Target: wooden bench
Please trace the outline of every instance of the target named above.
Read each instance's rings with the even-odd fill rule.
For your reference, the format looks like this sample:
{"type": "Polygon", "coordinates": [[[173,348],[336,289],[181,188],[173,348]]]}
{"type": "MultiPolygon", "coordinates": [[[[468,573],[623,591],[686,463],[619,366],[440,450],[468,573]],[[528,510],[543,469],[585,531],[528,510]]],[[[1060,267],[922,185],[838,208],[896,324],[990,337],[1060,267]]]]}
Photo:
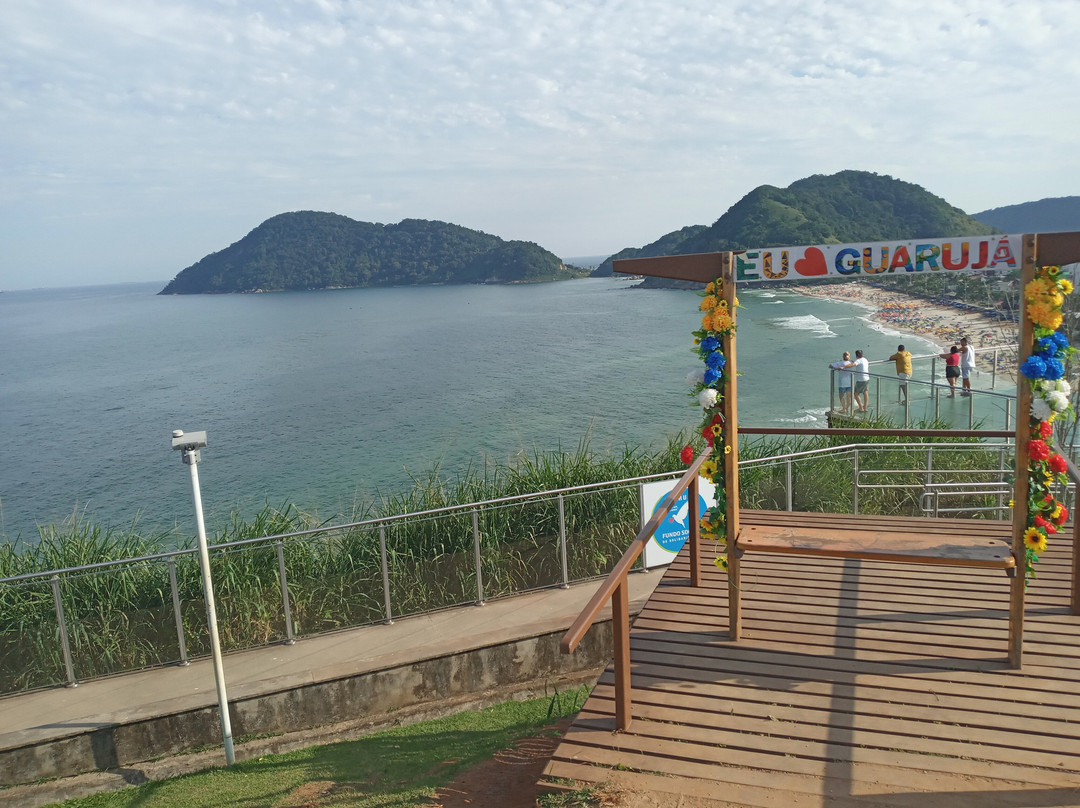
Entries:
{"type": "Polygon", "coordinates": [[[1023,588],[1016,594],[1017,563],[1011,549],[1012,523],[1003,521],[941,518],[750,510],[740,508],[738,533],[733,554],[729,553],[729,635],[732,640],[740,639],[742,628],[742,558],[748,553],[764,553],[871,560],[902,563],[945,565],[1004,570],[1011,577],[1009,605],[1009,659],[1015,667],[1013,648],[1019,646],[1023,622],[1023,588]]]}
{"type": "Polygon", "coordinates": [[[1011,521],[775,511],[740,510],[740,533],[736,540],[736,558],[750,552],[774,553],[1001,569],[1011,576],[1016,574],[1017,566],[1011,548],[1011,521]]]}

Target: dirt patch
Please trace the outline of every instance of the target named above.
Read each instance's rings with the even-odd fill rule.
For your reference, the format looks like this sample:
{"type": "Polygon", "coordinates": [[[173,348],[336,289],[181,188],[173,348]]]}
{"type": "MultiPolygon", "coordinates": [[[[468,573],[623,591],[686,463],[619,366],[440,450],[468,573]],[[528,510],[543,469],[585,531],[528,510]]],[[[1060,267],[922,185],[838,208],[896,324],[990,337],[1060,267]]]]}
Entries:
{"type": "Polygon", "coordinates": [[[538,734],[521,739],[511,748],[500,751],[492,758],[469,769],[451,783],[439,788],[429,808],[536,808],[536,800],[543,791],[537,784],[547,763],[570,724],[571,719],[564,719],[538,734]]]}

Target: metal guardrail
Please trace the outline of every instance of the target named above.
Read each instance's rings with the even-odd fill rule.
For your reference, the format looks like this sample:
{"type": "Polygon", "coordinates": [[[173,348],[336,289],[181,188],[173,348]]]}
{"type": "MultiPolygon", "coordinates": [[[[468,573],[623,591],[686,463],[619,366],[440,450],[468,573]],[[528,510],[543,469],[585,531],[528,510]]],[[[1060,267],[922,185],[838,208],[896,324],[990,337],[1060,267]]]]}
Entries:
{"type": "MultiPolygon", "coordinates": [[[[391,623],[408,609],[396,610],[391,597],[391,549],[388,545],[388,531],[403,523],[465,517],[471,524],[471,570],[461,571],[462,580],[469,574],[475,578],[475,600],[447,604],[460,605],[465,602],[483,605],[487,596],[483,571],[484,564],[481,519],[484,514],[513,506],[556,506],[558,519],[557,558],[558,577],[543,586],[556,585],[565,588],[580,579],[570,573],[567,504],[570,499],[637,489],[640,503],[640,487],[647,482],[674,478],[680,472],[670,472],[556,489],[332,525],[326,525],[293,532],[213,544],[208,548],[216,559],[226,553],[240,553],[270,549],[275,556],[276,587],[280,597],[280,618],[284,623],[284,636],[278,640],[292,645],[298,636],[293,615],[294,601],[289,588],[297,586],[289,575],[285,551],[301,542],[356,530],[377,532],[382,604],[382,622],[391,623]]],[[[165,566],[168,593],[162,592],[163,607],[167,602],[176,631],[177,658],[164,660],[163,664],[187,665],[190,661],[177,569],[179,564],[192,563],[198,552],[197,548],[185,548],[130,558],[24,574],[0,579],[0,592],[6,587],[32,587],[43,584],[50,589],[56,623],[57,642],[62,659],[64,683],[76,687],[80,680],[76,655],[72,646],[73,621],[66,611],[62,589],[67,581],[87,576],[116,574],[165,566]]],[[[361,625],[375,621],[368,620],[348,625],[361,625]]]]}
{"type": "MultiPolygon", "coordinates": [[[[876,488],[898,488],[896,482],[876,483],[879,474],[911,474],[914,480],[901,486],[918,493],[920,507],[927,515],[972,511],[971,507],[942,506],[942,501],[975,494],[1008,497],[1004,481],[1009,472],[1004,459],[1013,455],[1010,443],[858,443],[792,452],[774,456],[740,460],[740,468],[745,472],[758,467],[783,467],[785,509],[794,510],[795,471],[800,463],[824,456],[850,459],[852,471],[852,513],[859,513],[861,496],[876,488]],[[936,454],[944,452],[974,452],[998,453],[997,468],[969,471],[934,469],[936,454]],[[866,467],[865,453],[893,450],[926,452],[922,468],[884,470],[866,467]],[[999,475],[997,481],[978,480],[989,474],[999,475]],[[949,481],[940,481],[938,475],[950,474],[949,481]],[[957,479],[964,474],[971,480],[957,479]]],[[[555,503],[558,510],[557,577],[546,585],[566,587],[574,580],[568,564],[567,498],[626,489],[650,481],[675,478],[678,471],[500,498],[293,532],[211,545],[211,551],[216,554],[261,548],[272,549],[280,601],[279,620],[284,622],[284,636],[271,642],[295,643],[299,635],[293,617],[294,607],[286,551],[292,544],[330,533],[362,528],[377,532],[380,576],[381,621],[390,623],[399,616],[391,596],[390,553],[387,531],[402,522],[466,516],[471,523],[472,561],[476,598],[470,601],[480,606],[489,595],[484,583],[482,550],[484,542],[480,524],[482,515],[490,510],[512,505],[555,503]]],[[[177,581],[177,563],[197,552],[192,548],[108,562],[26,574],[0,580],[0,587],[44,584],[51,593],[56,622],[57,638],[67,685],[79,682],[77,661],[70,642],[71,628],[61,591],[67,578],[163,564],[167,568],[168,594],[162,593],[176,631],[176,658],[163,660],[162,664],[189,664],[190,658],[184,624],[184,608],[177,581]]],[[[1005,506],[1001,502],[984,510],[999,510],[1005,506]]],[[[700,455],[692,468],[697,468],[706,455],[700,455]]],[[[850,430],[858,434],[875,430],[850,430]]],[[[639,543],[640,532],[631,544],[639,543]]]]}

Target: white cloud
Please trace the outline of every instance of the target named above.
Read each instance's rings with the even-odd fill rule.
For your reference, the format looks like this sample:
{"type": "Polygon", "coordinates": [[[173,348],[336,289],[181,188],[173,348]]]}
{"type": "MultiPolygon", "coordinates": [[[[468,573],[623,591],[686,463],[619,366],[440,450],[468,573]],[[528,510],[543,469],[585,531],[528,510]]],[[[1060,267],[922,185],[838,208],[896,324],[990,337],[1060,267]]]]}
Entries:
{"type": "Polygon", "coordinates": [[[1080,191],[1074,154],[1080,5],[1071,0],[881,0],[829,0],[556,2],[389,0],[385,3],[185,0],[8,0],[0,44],[0,213],[10,225],[0,263],[0,288],[18,288],[45,271],[64,283],[68,267],[81,266],[102,280],[169,277],[207,252],[222,248],[271,214],[303,208],[333,210],[359,219],[440,218],[508,237],[534,240],[564,255],[608,252],[646,242],[685,224],[712,222],[751,188],[849,168],[873,170],[918,183],[968,211],[1080,191]],[[135,221],[146,247],[133,261],[126,246],[135,221]],[[94,221],[94,237],[75,224],[88,221],[94,221]]]}

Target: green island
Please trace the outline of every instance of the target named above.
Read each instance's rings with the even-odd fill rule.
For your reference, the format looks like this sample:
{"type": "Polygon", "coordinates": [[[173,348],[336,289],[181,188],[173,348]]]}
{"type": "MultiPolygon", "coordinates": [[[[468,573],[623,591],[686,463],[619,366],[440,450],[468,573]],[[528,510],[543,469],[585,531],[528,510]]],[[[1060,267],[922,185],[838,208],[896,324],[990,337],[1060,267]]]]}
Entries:
{"type": "Polygon", "coordinates": [[[406,219],[396,224],[364,223],[336,213],[302,211],[279,214],[265,221],[240,240],[219,252],[212,253],[179,273],[159,294],[241,293],[428,284],[513,283],[561,280],[587,276],[588,271],[564,264],[560,258],[532,242],[504,240],[490,234],[439,221],[406,219]]]}

